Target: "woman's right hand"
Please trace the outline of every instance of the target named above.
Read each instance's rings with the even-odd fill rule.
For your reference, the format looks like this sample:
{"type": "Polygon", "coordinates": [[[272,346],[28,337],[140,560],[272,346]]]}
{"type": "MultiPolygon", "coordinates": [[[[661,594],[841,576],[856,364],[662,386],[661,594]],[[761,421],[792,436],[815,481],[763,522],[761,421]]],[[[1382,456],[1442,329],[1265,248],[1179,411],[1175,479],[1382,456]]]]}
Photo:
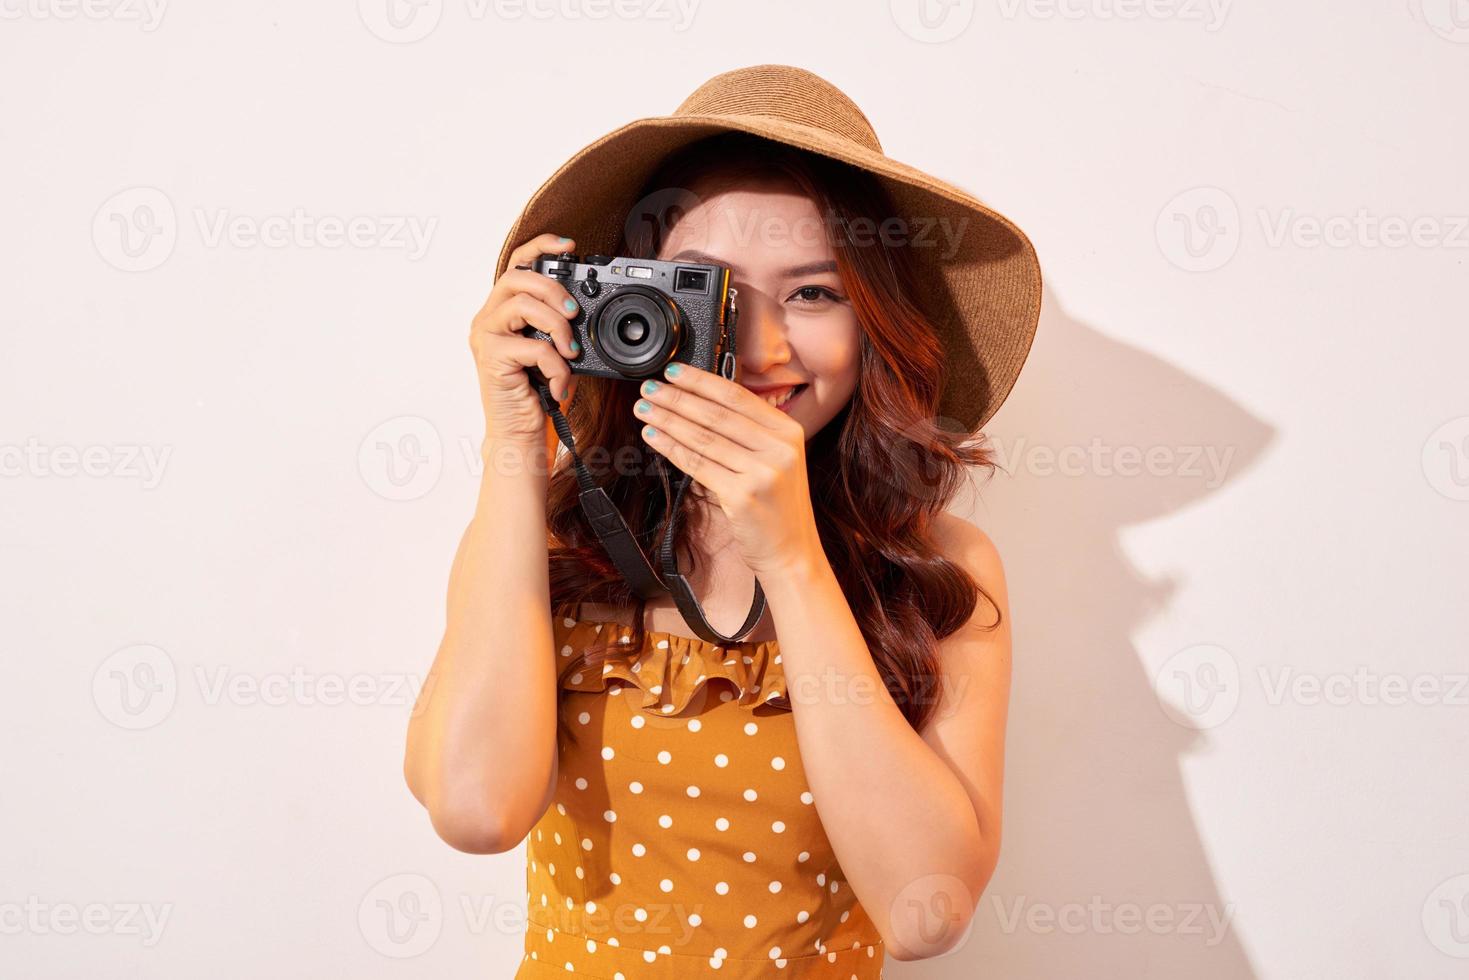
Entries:
{"type": "Polygon", "coordinates": [[[526,242],[512,251],[506,270],[495,283],[482,309],[473,319],[469,341],[476,362],[486,423],[486,438],[524,442],[532,446],[544,446],[546,415],[525,368],[535,366],[547,378],[552,396],[563,403],[574,393],[576,380],[567,361],[578,357],[569,320],[575,316],[580,306],[558,280],[529,269],[516,269],[519,265],[531,266],[542,254],[574,251],[574,241],[548,232],[526,242]],[[555,344],[520,334],[527,325],[549,334],[555,344]]]}

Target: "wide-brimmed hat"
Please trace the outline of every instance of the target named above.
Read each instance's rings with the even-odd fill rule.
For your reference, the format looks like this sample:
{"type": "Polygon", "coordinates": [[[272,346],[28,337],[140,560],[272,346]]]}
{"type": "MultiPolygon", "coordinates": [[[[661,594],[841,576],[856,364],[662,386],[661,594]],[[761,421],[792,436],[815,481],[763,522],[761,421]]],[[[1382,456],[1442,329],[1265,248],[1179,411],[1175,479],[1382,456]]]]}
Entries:
{"type": "Polygon", "coordinates": [[[573,238],[581,254],[613,253],[631,208],[647,179],[667,154],[701,138],[728,131],[745,132],[836,159],[875,175],[891,196],[916,257],[925,308],[933,314],[950,362],[938,413],[972,433],[985,425],[1008,395],[1030,350],[1039,317],[1043,281],[1033,245],[1015,224],[962,189],[886,156],[870,122],[854,102],[835,86],[810,71],[786,65],[759,65],[721,73],[701,85],[669,116],[638,118],[579,150],[536,191],[508,233],[494,276],[504,274],[512,250],[536,235],[550,231],[573,238]],[[925,248],[919,237],[926,233],[931,239],[925,248]]]}

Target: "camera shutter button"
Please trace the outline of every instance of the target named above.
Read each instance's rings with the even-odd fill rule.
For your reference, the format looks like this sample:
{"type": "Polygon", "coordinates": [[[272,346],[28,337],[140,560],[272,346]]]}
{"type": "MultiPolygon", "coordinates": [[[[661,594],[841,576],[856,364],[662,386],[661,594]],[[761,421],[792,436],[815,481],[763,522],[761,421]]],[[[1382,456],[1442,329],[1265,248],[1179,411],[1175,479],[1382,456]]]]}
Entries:
{"type": "Polygon", "coordinates": [[[586,279],[581,283],[580,287],[583,293],[590,297],[594,297],[599,294],[601,287],[595,269],[588,269],[586,275],[586,279]]]}

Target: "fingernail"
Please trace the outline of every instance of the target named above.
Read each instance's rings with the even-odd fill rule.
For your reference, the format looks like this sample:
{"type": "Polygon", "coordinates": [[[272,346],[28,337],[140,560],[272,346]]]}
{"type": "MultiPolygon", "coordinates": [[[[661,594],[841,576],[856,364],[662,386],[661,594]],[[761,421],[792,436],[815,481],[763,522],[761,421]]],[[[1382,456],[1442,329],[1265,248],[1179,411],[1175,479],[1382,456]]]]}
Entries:
{"type": "Polygon", "coordinates": [[[572,340],[570,343],[570,347],[573,353],[574,354],[579,353],[581,349],[581,346],[577,340],[572,340]]]}
{"type": "Polygon", "coordinates": [[[565,236],[559,236],[558,241],[561,244],[565,244],[571,241],[571,239],[565,236]]]}
{"type": "Polygon", "coordinates": [[[669,364],[665,370],[665,375],[670,379],[674,379],[678,377],[682,369],[682,365],[675,362],[669,364]]]}
{"type": "Polygon", "coordinates": [[[658,391],[661,386],[655,379],[647,379],[642,386],[642,393],[646,395],[651,395],[658,391]]]}
{"type": "Polygon", "coordinates": [[[563,301],[563,306],[568,313],[574,312],[578,309],[576,301],[570,298],[568,298],[563,301]]]}
{"type": "Polygon", "coordinates": [[[644,428],[644,436],[650,439],[657,437],[657,430],[650,426],[644,428]]]}
{"type": "Polygon", "coordinates": [[[639,399],[635,405],[635,411],[641,414],[646,414],[651,411],[652,405],[645,400],[639,399]]]}

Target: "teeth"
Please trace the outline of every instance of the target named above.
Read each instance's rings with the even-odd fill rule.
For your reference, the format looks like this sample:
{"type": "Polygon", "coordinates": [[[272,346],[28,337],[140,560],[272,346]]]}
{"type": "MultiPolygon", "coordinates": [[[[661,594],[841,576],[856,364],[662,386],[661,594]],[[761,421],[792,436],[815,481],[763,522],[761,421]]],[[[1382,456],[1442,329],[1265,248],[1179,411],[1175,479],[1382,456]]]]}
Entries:
{"type": "Polygon", "coordinates": [[[786,402],[798,391],[799,386],[792,386],[781,393],[762,396],[766,402],[778,408],[786,402]]]}

